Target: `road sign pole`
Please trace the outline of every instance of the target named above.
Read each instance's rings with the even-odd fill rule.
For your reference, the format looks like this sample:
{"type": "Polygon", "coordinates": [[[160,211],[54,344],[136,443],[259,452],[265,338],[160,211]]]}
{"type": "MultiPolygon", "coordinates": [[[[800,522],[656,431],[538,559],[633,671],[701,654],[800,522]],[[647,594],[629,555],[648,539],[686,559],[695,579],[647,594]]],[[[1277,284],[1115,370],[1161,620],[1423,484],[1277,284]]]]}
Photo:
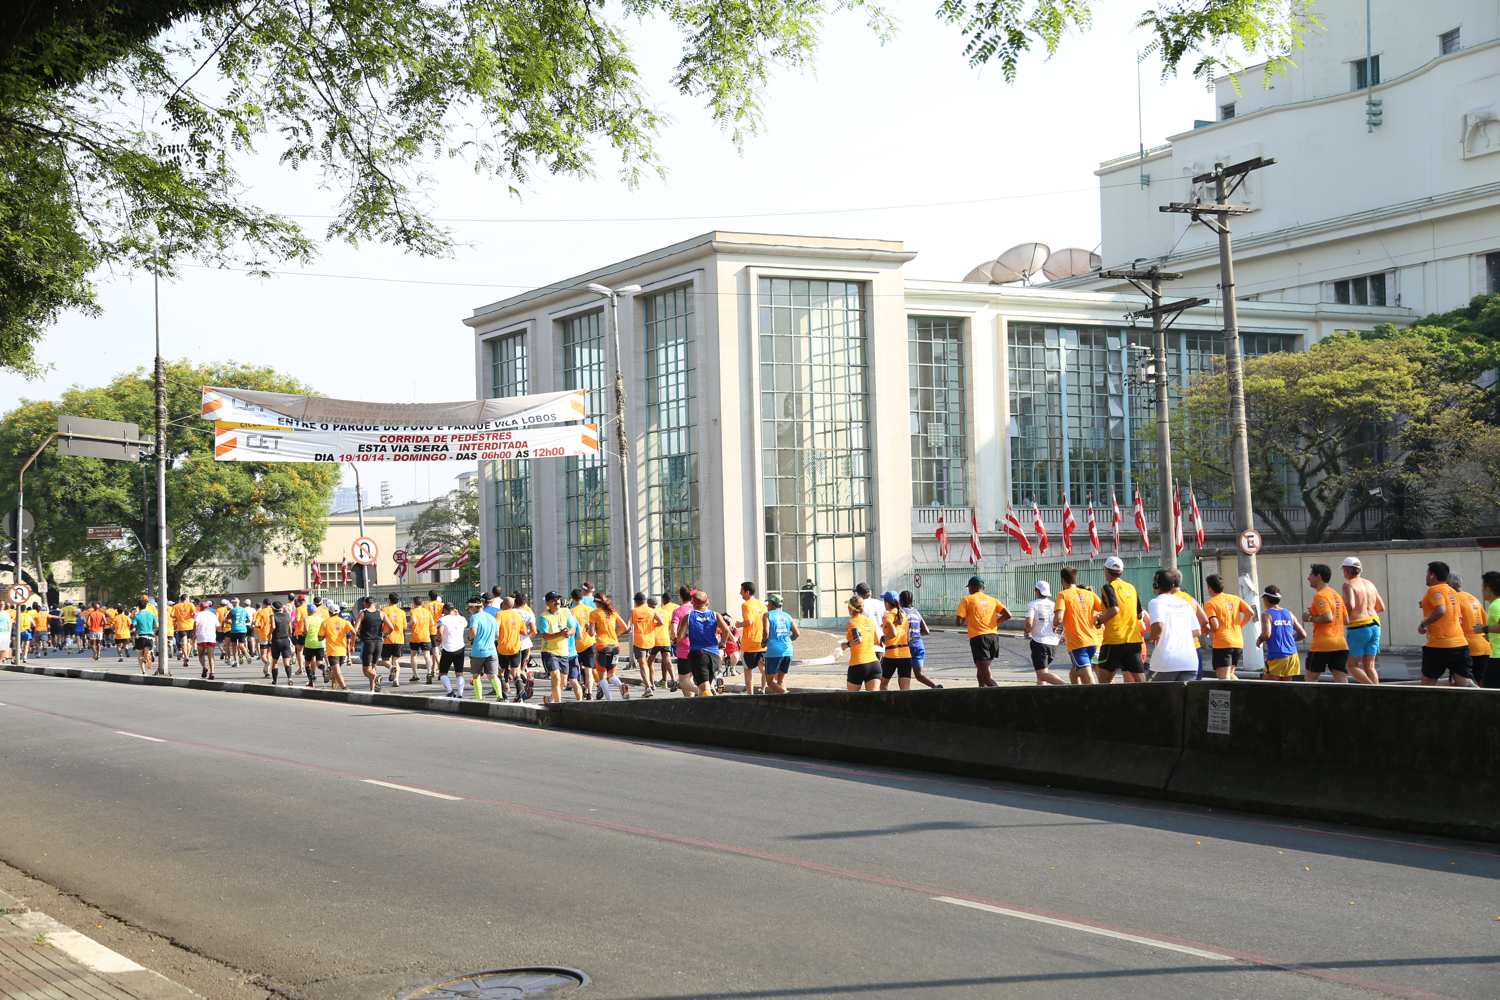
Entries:
{"type": "Polygon", "coordinates": [[[169,608],[168,593],[169,587],[167,575],[168,553],[166,492],[166,429],[167,421],[165,365],[161,352],[159,312],[159,277],[153,270],[153,289],[155,316],[155,411],[157,551],[158,576],[157,583],[159,597],[157,630],[158,646],[156,673],[170,676],[168,642],[162,620],[169,608]]]}
{"type": "MultiPolygon", "coordinates": [[[[353,470],[356,482],[356,500],[359,537],[366,537],[361,486],[358,465],[350,461],[349,466],[353,470]]],[[[361,574],[363,582],[363,596],[370,597],[370,573],[371,567],[365,567],[361,574]]]]}

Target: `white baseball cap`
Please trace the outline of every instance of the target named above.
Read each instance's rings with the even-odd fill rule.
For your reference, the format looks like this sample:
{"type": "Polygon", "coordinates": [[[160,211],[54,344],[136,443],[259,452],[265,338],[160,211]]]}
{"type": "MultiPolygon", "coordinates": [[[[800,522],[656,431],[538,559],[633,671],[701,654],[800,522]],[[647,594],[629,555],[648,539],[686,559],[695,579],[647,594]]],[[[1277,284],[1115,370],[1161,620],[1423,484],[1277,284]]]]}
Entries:
{"type": "Polygon", "coordinates": [[[1362,569],[1362,561],[1357,557],[1351,556],[1345,558],[1342,563],[1342,568],[1362,569]]]}
{"type": "Polygon", "coordinates": [[[1104,569],[1120,573],[1124,571],[1124,563],[1118,556],[1111,556],[1106,559],[1104,563],[1104,569]]]}
{"type": "Polygon", "coordinates": [[[1051,592],[1050,584],[1045,580],[1037,580],[1035,584],[1035,590],[1043,597],[1051,597],[1051,592]]]}

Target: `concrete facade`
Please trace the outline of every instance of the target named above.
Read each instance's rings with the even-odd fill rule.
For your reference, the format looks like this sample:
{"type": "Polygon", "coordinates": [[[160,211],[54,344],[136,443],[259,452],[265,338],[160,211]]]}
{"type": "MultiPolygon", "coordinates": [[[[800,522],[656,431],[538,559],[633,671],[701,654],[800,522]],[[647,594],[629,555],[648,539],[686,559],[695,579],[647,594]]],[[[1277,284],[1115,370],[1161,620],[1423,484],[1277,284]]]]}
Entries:
{"type": "MultiPolygon", "coordinates": [[[[775,394],[766,391],[764,278],[849,282],[861,289],[868,424],[868,524],[852,550],[861,578],[876,587],[906,585],[916,566],[934,563],[932,535],[937,513],[944,510],[953,538],[954,564],[962,566],[971,509],[975,511],[991,554],[1011,489],[1012,381],[1007,348],[1011,323],[1060,324],[1066,328],[1122,327],[1124,313],[1143,305],[1140,296],[1043,288],[1023,288],[909,279],[904,270],[915,255],[899,242],[713,232],[479,308],[463,321],[474,330],[478,396],[492,395],[490,346],[503,338],[523,338],[531,393],[567,388],[560,329],[570,319],[607,308],[600,296],[584,289],[588,283],[643,286],[641,292],[620,302],[620,339],[625,351],[626,420],[632,444],[630,493],[637,513],[641,584],[652,591],[681,582],[701,583],[718,601],[736,593],[743,578],[790,592],[797,586],[766,571],[784,540],[768,528],[768,496],[768,463],[775,447],[764,438],[775,394]],[[693,581],[663,580],[660,551],[648,541],[646,438],[657,418],[647,380],[642,331],[644,304],[652,295],[671,289],[688,289],[694,302],[690,318],[691,404],[696,433],[698,565],[702,568],[693,581]],[[971,501],[953,509],[913,505],[910,319],[944,317],[958,321],[966,393],[963,465],[971,501]]],[[[481,468],[482,581],[506,580],[513,567],[501,564],[495,501],[507,475],[525,475],[529,492],[530,546],[508,560],[531,559],[524,576],[536,591],[574,587],[583,581],[570,577],[569,460],[537,460],[521,471],[481,468]]],[[[1243,329],[1281,337],[1294,350],[1336,331],[1410,320],[1408,310],[1252,302],[1242,312],[1243,329]]],[[[1182,316],[1178,329],[1209,334],[1221,330],[1220,313],[1207,308],[1182,316]]],[[[607,581],[619,596],[628,597],[622,546],[610,545],[607,581]]],[[[618,359],[606,334],[606,386],[612,385],[618,359]]],[[[818,588],[832,594],[855,582],[836,576],[818,588]]],[[[621,508],[610,503],[610,536],[619,537],[621,508]]],[[[820,600],[819,618],[833,615],[835,600],[820,600]]]]}
{"type": "MultiPolygon", "coordinates": [[[[1374,3],[1371,30],[1379,82],[1369,90],[1356,87],[1366,47],[1365,3],[1360,0],[1317,0],[1322,26],[1309,34],[1293,65],[1267,79],[1261,66],[1216,81],[1213,119],[1169,138],[1167,144],[1105,162],[1098,170],[1105,268],[1158,259],[1186,276],[1171,286],[1173,295],[1215,295],[1219,280],[1216,236],[1205,227],[1157,209],[1167,203],[1213,198],[1190,180],[1221,162],[1228,164],[1263,155],[1278,163],[1253,174],[1232,200],[1253,210],[1234,219],[1238,297],[1303,303],[1379,301],[1425,314],[1460,307],[1477,295],[1500,290],[1500,6],[1490,0],[1437,0],[1425,4],[1374,3]],[[1372,129],[1366,124],[1366,99],[1383,101],[1382,124],[1372,129]],[[1378,275],[1379,291],[1357,283],[1352,293],[1344,282],[1378,275]]],[[[1062,283],[1108,290],[1119,283],[1085,278],[1062,283]]]]}

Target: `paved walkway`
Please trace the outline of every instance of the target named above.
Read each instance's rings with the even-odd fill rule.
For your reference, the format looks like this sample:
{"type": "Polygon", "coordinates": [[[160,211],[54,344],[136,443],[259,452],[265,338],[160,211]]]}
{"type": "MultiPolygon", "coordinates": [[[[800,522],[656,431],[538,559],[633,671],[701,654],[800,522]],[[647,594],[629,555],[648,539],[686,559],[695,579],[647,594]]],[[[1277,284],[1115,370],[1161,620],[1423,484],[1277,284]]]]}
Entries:
{"type": "Polygon", "coordinates": [[[0,996],[10,1000],[189,1000],[199,996],[38,912],[27,910],[18,900],[0,892],[0,996]]]}

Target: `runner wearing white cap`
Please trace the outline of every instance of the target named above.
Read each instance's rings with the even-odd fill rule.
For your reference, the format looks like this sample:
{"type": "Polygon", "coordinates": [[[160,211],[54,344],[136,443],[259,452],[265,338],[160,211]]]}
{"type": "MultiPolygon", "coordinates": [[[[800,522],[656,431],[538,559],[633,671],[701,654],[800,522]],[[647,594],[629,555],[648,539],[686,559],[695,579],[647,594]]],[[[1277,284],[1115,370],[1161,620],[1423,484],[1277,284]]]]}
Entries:
{"type": "Polygon", "coordinates": [[[1110,556],[1104,562],[1105,581],[1099,592],[1105,609],[1099,617],[1104,637],[1095,667],[1098,683],[1110,684],[1117,672],[1121,672],[1125,683],[1145,682],[1146,677],[1141,658],[1142,637],[1140,600],[1136,588],[1123,578],[1124,563],[1118,556],[1110,556]]]}
{"type": "Polygon", "coordinates": [[[1358,557],[1351,556],[1343,560],[1342,569],[1345,582],[1342,589],[1349,620],[1346,632],[1349,649],[1348,674],[1358,683],[1379,684],[1376,662],[1381,642],[1381,623],[1378,614],[1386,610],[1382,597],[1374,584],[1362,575],[1362,563],[1358,557]]]}
{"type": "Polygon", "coordinates": [[[1051,588],[1046,580],[1037,580],[1034,587],[1036,598],[1028,604],[1023,626],[1023,633],[1028,638],[1032,664],[1038,685],[1054,684],[1063,685],[1065,681],[1049,669],[1059,643],[1059,636],[1054,627],[1055,604],[1051,597],[1051,588]]]}

